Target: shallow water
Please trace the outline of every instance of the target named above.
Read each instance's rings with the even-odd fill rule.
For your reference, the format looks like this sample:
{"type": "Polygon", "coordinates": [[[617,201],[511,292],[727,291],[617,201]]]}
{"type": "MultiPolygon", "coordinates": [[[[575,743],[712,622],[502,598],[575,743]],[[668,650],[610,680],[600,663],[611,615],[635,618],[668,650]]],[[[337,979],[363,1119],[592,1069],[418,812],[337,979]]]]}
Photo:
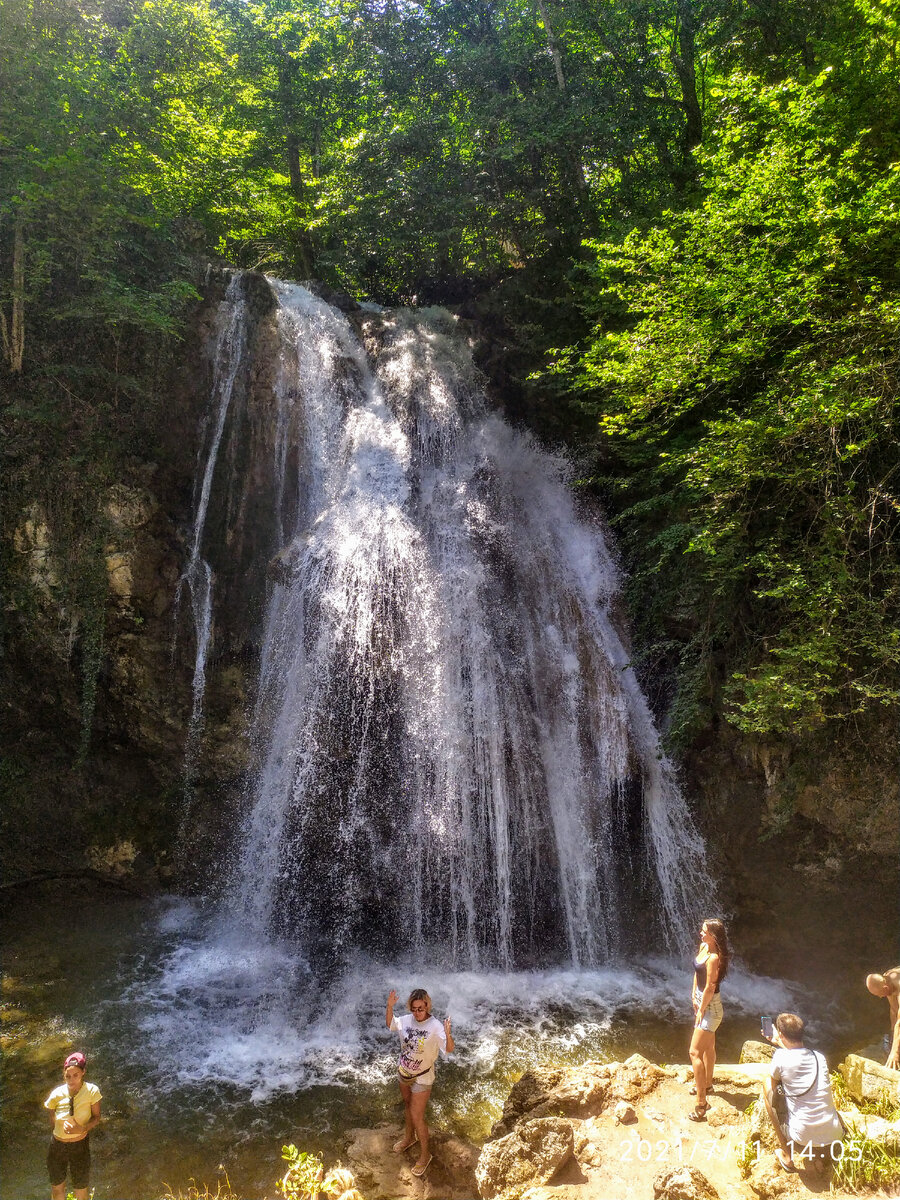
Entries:
{"type": "MultiPolygon", "coordinates": [[[[282,1144],[289,1141],[329,1156],[338,1155],[347,1129],[398,1118],[393,1038],[384,1027],[385,995],[424,983],[431,989],[436,1015],[451,1014],[459,1051],[441,1066],[430,1109],[434,1124],[479,1139],[485,1136],[515,1078],[531,1064],[623,1058],[636,1051],[658,1061],[685,1062],[689,1037],[688,970],[682,962],[652,958],[591,970],[550,969],[510,974],[443,971],[438,963],[376,963],[361,957],[327,988],[315,982],[294,950],[285,946],[241,945],[210,930],[210,915],[198,902],[142,900],[106,893],[86,902],[80,886],[75,894],[27,895],[6,918],[4,970],[3,1200],[29,1200],[47,1195],[43,1161],[49,1128],[40,1104],[58,1080],[61,1059],[72,1043],[87,1050],[90,1077],[103,1091],[104,1122],[93,1139],[95,1196],[149,1200],[162,1195],[164,1182],[183,1190],[191,1177],[214,1184],[222,1168],[242,1195],[274,1197],[282,1144]]],[[[748,974],[736,967],[726,985],[726,1020],[717,1038],[721,1060],[734,1060],[744,1039],[758,1031],[758,1014],[796,1006],[812,1017],[812,1040],[828,1051],[843,1049],[849,1033],[848,1014],[830,1008],[802,985],[748,974]]]]}

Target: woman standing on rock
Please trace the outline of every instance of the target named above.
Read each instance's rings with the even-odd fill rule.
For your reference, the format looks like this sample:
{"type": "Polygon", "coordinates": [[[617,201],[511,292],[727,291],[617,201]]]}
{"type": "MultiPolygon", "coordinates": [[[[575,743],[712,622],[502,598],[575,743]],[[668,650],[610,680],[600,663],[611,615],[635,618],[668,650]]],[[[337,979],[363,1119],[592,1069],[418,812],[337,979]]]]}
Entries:
{"type": "Polygon", "coordinates": [[[691,1093],[697,1096],[696,1106],[689,1119],[699,1122],[705,1121],[709,1105],[706,1099],[707,1093],[711,1091],[716,1058],[715,1047],[715,1034],[723,1018],[722,1002],[719,994],[720,986],[727,973],[730,957],[725,926],[719,919],[707,919],[702,925],[698,952],[693,964],[694,968],[692,999],[694,1014],[694,1028],[690,1046],[690,1055],[694,1076],[694,1087],[691,1093]]]}
{"type": "Polygon", "coordinates": [[[454,1047],[449,1016],[442,1023],[431,1015],[431,999],[425,989],[412,990],[408,1000],[409,1013],[399,1018],[393,1015],[398,998],[396,991],[391,990],[387,1001],[386,1024],[389,1029],[399,1032],[401,1037],[401,1051],[398,1066],[399,1085],[405,1111],[405,1134],[393,1147],[394,1153],[401,1153],[419,1142],[419,1157],[412,1169],[412,1175],[423,1177],[431,1160],[428,1130],[425,1120],[425,1111],[435,1077],[434,1065],[440,1051],[453,1053],[454,1047]]]}

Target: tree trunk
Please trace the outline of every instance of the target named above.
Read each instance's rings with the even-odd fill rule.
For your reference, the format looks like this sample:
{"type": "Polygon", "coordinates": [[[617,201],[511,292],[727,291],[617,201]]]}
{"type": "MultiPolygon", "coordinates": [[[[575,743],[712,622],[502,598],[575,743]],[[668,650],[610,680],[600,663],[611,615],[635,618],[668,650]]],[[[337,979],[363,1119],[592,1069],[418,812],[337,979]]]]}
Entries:
{"type": "Polygon", "coordinates": [[[702,142],[703,131],[702,112],[698,97],[695,61],[695,41],[696,23],[692,0],[678,0],[675,35],[676,43],[673,47],[672,61],[680,83],[685,121],[682,138],[682,169],[689,174],[692,169],[692,150],[702,142]]]}
{"type": "Polygon", "coordinates": [[[21,374],[23,362],[25,337],[24,312],[25,271],[24,266],[25,248],[23,220],[18,218],[15,226],[13,256],[12,307],[10,323],[8,324],[4,313],[0,312],[0,329],[2,333],[3,350],[11,372],[21,374]]]}

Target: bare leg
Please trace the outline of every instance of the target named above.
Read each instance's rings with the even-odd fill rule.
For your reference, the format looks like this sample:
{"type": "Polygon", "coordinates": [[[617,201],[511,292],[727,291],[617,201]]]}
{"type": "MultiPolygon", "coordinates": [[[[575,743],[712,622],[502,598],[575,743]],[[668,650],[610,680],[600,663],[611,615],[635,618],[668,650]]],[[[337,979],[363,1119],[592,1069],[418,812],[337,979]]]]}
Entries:
{"type": "MultiPolygon", "coordinates": [[[[411,1102],[414,1095],[410,1084],[400,1082],[399,1086],[404,1105],[405,1131],[403,1140],[407,1148],[413,1144],[415,1140],[415,1131],[411,1111],[411,1102]]],[[[64,1194],[59,1200],[65,1200],[64,1194]]],[[[58,1200],[54,1196],[52,1200],[58,1200]]]]}
{"type": "Polygon", "coordinates": [[[52,1200],[66,1200],[67,1188],[65,1181],[61,1184],[51,1186],[51,1194],[52,1200]]]}
{"type": "Polygon", "coordinates": [[[89,1200],[89,1189],[75,1189],[74,1192],[75,1200],[89,1200]]]}
{"type": "Polygon", "coordinates": [[[715,1034],[695,1027],[692,1037],[690,1047],[690,1056],[694,1077],[696,1093],[697,1107],[706,1106],[706,1088],[709,1081],[707,1074],[706,1060],[711,1042],[714,1050],[715,1034]]]}
{"type": "Polygon", "coordinates": [[[429,1160],[429,1138],[428,1129],[425,1119],[425,1110],[430,1097],[430,1087],[429,1089],[412,1093],[409,1109],[410,1116],[414,1130],[418,1136],[420,1150],[417,1165],[427,1164],[429,1160]]]}
{"type": "Polygon", "coordinates": [[[706,1075],[706,1084],[708,1089],[713,1086],[713,1082],[716,1059],[715,1033],[713,1032],[710,1036],[709,1046],[704,1049],[703,1056],[706,1075]]]}
{"type": "Polygon", "coordinates": [[[775,1153],[780,1153],[783,1165],[787,1164],[790,1168],[793,1164],[791,1146],[789,1145],[776,1113],[770,1092],[770,1085],[765,1085],[762,1092],[762,1099],[768,1116],[772,1124],[779,1150],[775,1153]]]}

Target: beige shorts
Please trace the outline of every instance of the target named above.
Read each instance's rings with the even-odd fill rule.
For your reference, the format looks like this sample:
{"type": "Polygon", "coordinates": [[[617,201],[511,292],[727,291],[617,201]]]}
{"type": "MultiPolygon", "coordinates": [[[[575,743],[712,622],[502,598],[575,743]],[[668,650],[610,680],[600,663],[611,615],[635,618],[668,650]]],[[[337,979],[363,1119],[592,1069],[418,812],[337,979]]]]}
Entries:
{"type": "MultiPolygon", "coordinates": [[[[722,1022],[723,1018],[723,1008],[720,995],[717,992],[712,998],[703,1015],[702,1019],[697,1027],[703,1031],[714,1032],[718,1029],[722,1022]]],[[[700,996],[695,996],[699,1004],[700,996]]]]}
{"type": "Polygon", "coordinates": [[[418,1093],[430,1090],[435,1082],[435,1070],[433,1065],[429,1070],[418,1076],[411,1078],[407,1078],[398,1072],[398,1079],[401,1086],[405,1085],[410,1087],[413,1093],[418,1093]]]}

